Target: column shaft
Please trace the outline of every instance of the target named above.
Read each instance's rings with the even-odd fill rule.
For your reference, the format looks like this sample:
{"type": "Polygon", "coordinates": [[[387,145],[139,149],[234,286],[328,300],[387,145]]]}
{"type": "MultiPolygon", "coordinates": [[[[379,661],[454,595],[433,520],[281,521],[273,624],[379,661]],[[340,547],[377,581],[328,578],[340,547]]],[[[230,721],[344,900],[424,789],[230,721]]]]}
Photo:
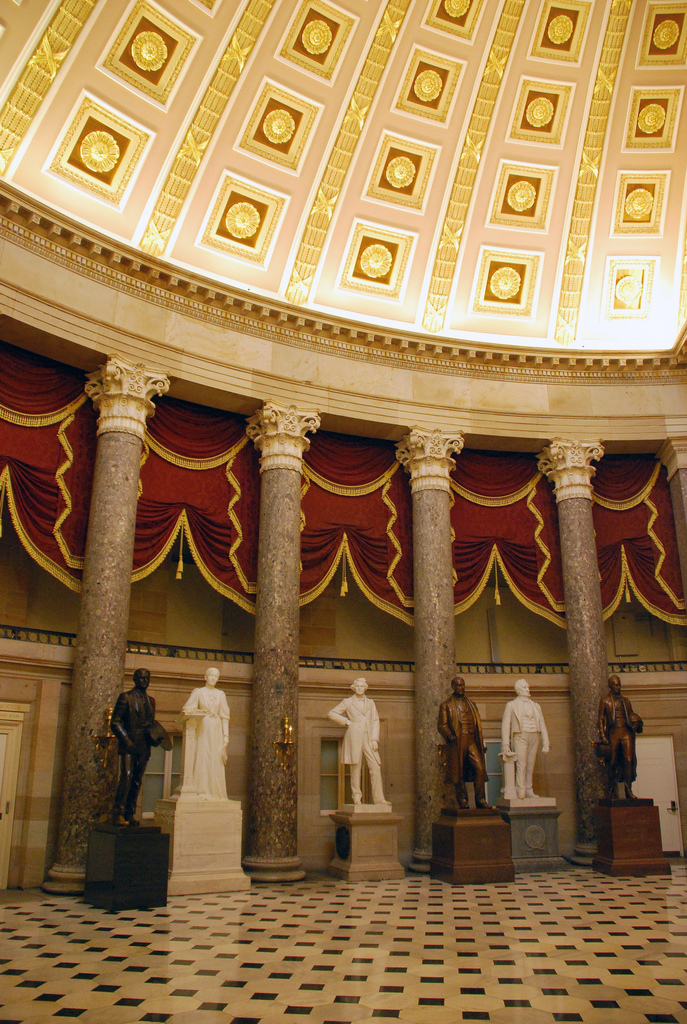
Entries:
{"type": "Polygon", "coordinates": [[[154,408],[146,395],[166,391],[170,384],[164,375],[151,374],[116,357],[94,375],[98,383],[86,385],[101,411],[82,582],[79,625],[72,678],[63,789],[56,861],[44,886],[47,892],[76,893],[83,891],[87,842],[90,829],[111,806],[115,782],[110,769],[96,757],[95,737],[103,732],[107,709],[112,706],[123,683],[140,464],[145,418],[154,408]],[[134,396],[125,394],[127,380],[137,388],[134,396]]]}
{"type": "Polygon", "coordinates": [[[439,739],[437,728],[438,708],[455,672],[455,637],[449,479],[453,464],[452,453],[462,451],[462,437],[444,435],[438,430],[431,432],[413,428],[397,446],[397,457],[410,473],[413,517],[415,743],[416,775],[415,830],[413,858],[409,869],[422,873],[428,872],[432,853],[432,822],[437,819],[443,790],[437,746],[439,739]]]}
{"type": "Polygon", "coordinates": [[[309,444],[304,433],[318,429],[319,417],[314,413],[303,413],[268,403],[250,419],[247,430],[262,453],[254,669],[253,673],[247,854],[242,865],[255,881],[289,881],[302,879],[305,874],[297,854],[297,744],[299,659],[300,499],[302,454],[309,444]],[[281,761],[274,746],[285,738],[284,722],[289,719],[292,742],[289,749],[281,748],[281,761]]]}
{"type": "Polygon", "coordinates": [[[667,440],[663,445],[658,454],[667,468],[675,528],[683,590],[687,600],[687,438],[676,438],[667,440]]]}

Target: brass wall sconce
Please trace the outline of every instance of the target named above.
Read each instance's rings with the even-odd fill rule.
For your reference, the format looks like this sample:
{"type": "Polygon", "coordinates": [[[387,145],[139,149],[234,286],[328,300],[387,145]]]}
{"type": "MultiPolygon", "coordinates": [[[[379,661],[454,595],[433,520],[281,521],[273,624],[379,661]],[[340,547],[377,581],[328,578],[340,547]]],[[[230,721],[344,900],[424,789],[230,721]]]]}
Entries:
{"type": "Polygon", "coordinates": [[[100,766],[104,768],[109,767],[114,764],[116,757],[117,742],[116,738],[110,730],[110,721],[114,707],[110,707],[105,710],[102,731],[94,736],[93,739],[95,747],[95,757],[100,766]]]}
{"type": "Polygon", "coordinates": [[[282,735],[281,739],[273,741],[276,756],[282,770],[286,771],[290,762],[290,756],[294,741],[293,738],[293,727],[287,715],[282,720],[282,735]]]}

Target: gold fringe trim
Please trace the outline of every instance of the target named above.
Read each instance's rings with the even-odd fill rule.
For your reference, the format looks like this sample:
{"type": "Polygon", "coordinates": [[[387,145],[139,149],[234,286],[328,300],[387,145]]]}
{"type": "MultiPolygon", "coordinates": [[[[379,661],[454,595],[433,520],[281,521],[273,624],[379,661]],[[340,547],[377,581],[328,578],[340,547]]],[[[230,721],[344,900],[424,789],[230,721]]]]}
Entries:
{"type": "Polygon", "coordinates": [[[322,476],[304,463],[303,468],[303,475],[324,490],[341,496],[352,497],[367,495],[373,492],[387,484],[399,468],[400,463],[396,462],[383,474],[367,484],[354,486],[349,486],[337,483],[322,476]]]}
{"type": "Polygon", "coordinates": [[[247,435],[238,441],[233,447],[217,456],[204,459],[195,459],[179,455],[166,448],[152,437],[146,429],[145,440],[148,446],[162,459],[181,468],[196,471],[201,471],[216,468],[228,462],[233,462],[238,453],[248,441],[247,435]]]}
{"type": "Polygon", "coordinates": [[[330,567],[322,581],[315,587],[300,596],[299,605],[302,606],[314,600],[321,595],[333,578],[337,570],[342,557],[345,557],[348,567],[361,591],[370,602],[381,610],[390,614],[409,625],[413,625],[413,616],[394,605],[378,597],[365,583],[357,569],[349,547],[347,534],[344,532],[341,542],[330,567]]]}
{"type": "Polygon", "coordinates": [[[630,498],[622,501],[615,501],[602,497],[596,492],[594,492],[594,502],[604,507],[612,510],[621,511],[630,509],[645,501],[655,486],[662,464],[658,459],[650,478],[643,488],[630,498]]]}
{"type": "Polygon", "coordinates": [[[507,495],[492,498],[477,494],[461,486],[453,480],[451,480],[451,489],[470,502],[480,506],[491,507],[501,507],[516,503],[521,500],[527,495],[535,489],[542,476],[541,472],[536,472],[534,476],[524,485],[518,490],[507,495]]]}
{"type": "Polygon", "coordinates": [[[528,598],[518,589],[507,570],[500,555],[496,544],[494,544],[485,570],[476,588],[468,597],[454,605],[454,614],[457,615],[469,609],[481,596],[487,584],[496,560],[511,591],[518,601],[534,613],[554,623],[563,629],[567,629],[567,625],[564,619],[553,611],[535,603],[528,598]]]}
{"type": "Polygon", "coordinates": [[[39,565],[71,590],[77,592],[81,591],[81,581],[75,579],[60,566],[45,555],[33,542],[24,529],[18,514],[13,493],[10,470],[7,465],[0,475],[0,487],[6,494],[12,522],[19,538],[26,551],[39,565]]]}
{"type": "Polygon", "coordinates": [[[23,427],[36,428],[52,425],[70,417],[73,419],[75,413],[87,400],[87,395],[83,394],[66,406],[52,413],[35,415],[15,411],[0,405],[0,419],[23,427]]]}
{"type": "Polygon", "coordinates": [[[565,608],[564,602],[560,602],[555,599],[543,581],[551,561],[551,554],[548,547],[540,537],[544,527],[544,519],[534,503],[536,492],[533,488],[527,499],[527,507],[537,521],[534,536],[535,542],[545,557],[537,575],[537,586],[546,597],[553,610],[564,614],[565,608]]]}
{"type": "Polygon", "coordinates": [[[84,561],[83,557],[73,555],[70,550],[61,532],[62,526],[73,510],[71,495],[64,481],[64,476],[73,463],[73,451],[66,435],[66,431],[73,421],[75,416],[71,415],[61,422],[57,435],[59,442],[65,453],[66,458],[58,468],[55,474],[55,479],[64,501],[65,507],[53,527],[53,534],[59,546],[66,564],[72,568],[83,569],[84,561]]]}
{"type": "Polygon", "coordinates": [[[623,598],[624,592],[628,585],[639,602],[648,612],[657,618],[672,625],[685,626],[686,619],[684,614],[680,615],[668,613],[657,607],[645,598],[636,585],[628,565],[624,544],[621,546],[621,576],[615,596],[603,610],[603,620],[610,618],[618,608],[623,598]]]}
{"type": "Polygon", "coordinates": [[[229,451],[233,453],[227,463],[226,470],[227,479],[235,494],[230,500],[227,511],[229,518],[235,529],[237,535],[231,546],[229,554],[230,560],[246,593],[253,594],[257,593],[257,584],[249,582],[243,571],[236,554],[243,540],[243,532],[240,520],[234,511],[234,507],[242,496],[241,488],[238,480],[232,471],[233,464],[237,455],[248,441],[247,436],[229,451]]]}
{"type": "Polygon", "coordinates": [[[403,554],[402,548],[393,530],[398,517],[396,507],[388,495],[391,482],[390,476],[382,489],[382,500],[389,510],[389,516],[387,521],[386,532],[395,550],[395,554],[387,572],[387,579],[402,605],[407,608],[413,607],[413,600],[404,595],[395,577],[395,570],[403,554]]]}
{"type": "Polygon", "coordinates": [[[655,545],[659,553],[659,559],[654,571],[654,576],[661,588],[670,599],[676,608],[683,610],[685,609],[685,600],[678,599],[672,589],[665,580],[661,577],[661,570],[666,557],[665,549],[653,529],[654,524],[659,514],[657,508],[647,496],[645,503],[650,510],[651,514],[647,527],[647,533],[655,545]]]}

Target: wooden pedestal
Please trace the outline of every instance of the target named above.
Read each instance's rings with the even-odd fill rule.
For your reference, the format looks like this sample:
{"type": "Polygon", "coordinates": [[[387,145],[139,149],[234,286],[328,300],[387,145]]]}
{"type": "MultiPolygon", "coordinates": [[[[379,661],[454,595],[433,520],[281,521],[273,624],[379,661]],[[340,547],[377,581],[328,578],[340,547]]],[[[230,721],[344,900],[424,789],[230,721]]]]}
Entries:
{"type": "Polygon", "coordinates": [[[399,879],[405,877],[405,870],[398,860],[398,825],[404,818],[391,812],[374,813],[349,810],[346,805],[330,815],[336,826],[336,855],[329,865],[329,874],[352,881],[369,880],[399,879]]]}
{"type": "Polygon", "coordinates": [[[430,874],[432,878],[457,884],[513,881],[515,872],[511,852],[511,841],[510,826],[496,809],[462,809],[454,810],[443,808],[440,819],[432,825],[432,857],[430,865],[430,874]]]}
{"type": "Polygon", "coordinates": [[[670,874],[670,866],[662,851],[658,809],[650,799],[620,800],[602,799],[595,808],[597,828],[597,854],[592,863],[594,869],[613,876],[623,875],[634,876],[670,874]]]}
{"type": "Polygon", "coordinates": [[[102,824],[94,827],[89,836],[84,893],[84,900],[94,906],[111,911],[152,908],[166,906],[169,852],[169,837],[156,827],[119,827],[102,824]]]}

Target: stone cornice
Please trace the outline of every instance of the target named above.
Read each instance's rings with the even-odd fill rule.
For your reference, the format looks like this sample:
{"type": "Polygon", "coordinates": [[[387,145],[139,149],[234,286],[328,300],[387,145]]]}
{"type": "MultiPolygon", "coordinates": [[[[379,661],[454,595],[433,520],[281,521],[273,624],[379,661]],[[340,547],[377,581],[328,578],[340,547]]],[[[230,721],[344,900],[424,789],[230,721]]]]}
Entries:
{"type": "Polygon", "coordinates": [[[687,353],[680,342],[671,353],[631,352],[611,355],[598,353],[576,354],[569,352],[488,346],[404,331],[395,332],[320,313],[226,287],[142,254],[137,250],[81,227],[4,184],[0,189],[0,237],[84,277],[177,313],[251,336],[309,350],[405,369],[474,378],[558,384],[571,383],[587,385],[683,383],[687,381],[687,353]]]}

